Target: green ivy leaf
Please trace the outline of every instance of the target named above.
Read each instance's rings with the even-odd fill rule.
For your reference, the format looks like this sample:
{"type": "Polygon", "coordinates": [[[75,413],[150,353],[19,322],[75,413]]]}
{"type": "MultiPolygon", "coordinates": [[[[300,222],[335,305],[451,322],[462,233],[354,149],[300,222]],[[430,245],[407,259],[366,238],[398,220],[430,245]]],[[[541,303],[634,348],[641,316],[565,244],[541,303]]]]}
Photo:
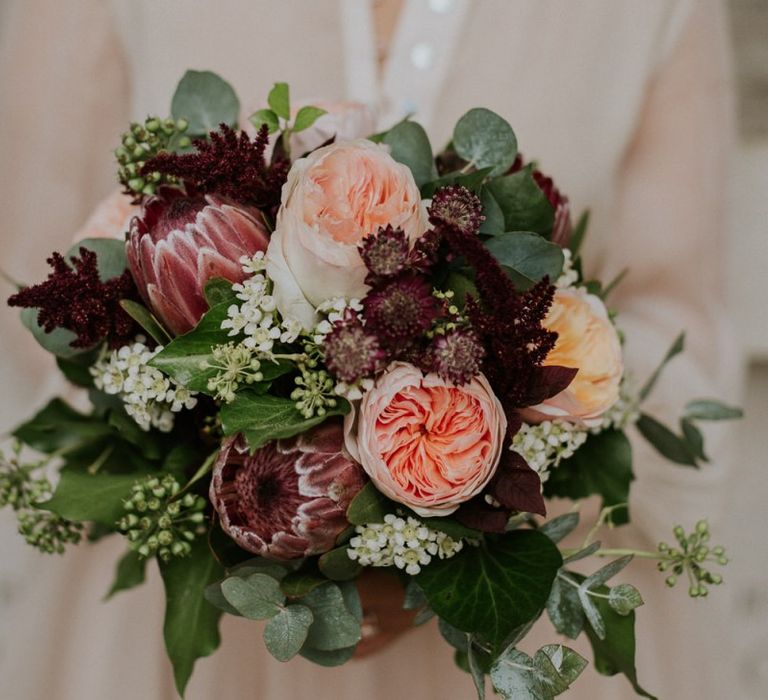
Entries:
{"type": "Polygon", "coordinates": [[[249,118],[249,120],[254,127],[258,130],[263,124],[267,124],[269,134],[273,134],[280,130],[279,119],[276,113],[270,109],[260,109],[253,113],[249,118]]]}
{"type": "Polygon", "coordinates": [[[675,463],[687,466],[698,467],[694,451],[689,446],[686,440],[678,436],[668,428],[648,414],[642,412],[636,424],[638,430],[649,443],[664,457],[675,463]]]}
{"type": "Polygon", "coordinates": [[[225,579],[221,584],[221,590],[225,599],[233,607],[243,616],[249,619],[258,620],[269,619],[278,613],[285,601],[285,597],[280,588],[280,582],[265,573],[254,573],[246,578],[235,576],[225,579]]]}
{"type": "Polygon", "coordinates": [[[37,506],[41,509],[51,511],[66,519],[77,522],[91,521],[113,526],[124,513],[123,502],[128,496],[132,486],[145,475],[140,473],[120,474],[98,473],[92,474],[69,470],[61,470],[59,482],[51,499],[37,506]]]}
{"type": "MultiPolygon", "coordinates": [[[[603,507],[628,503],[630,483],[633,479],[631,445],[622,431],[607,430],[598,434],[589,436],[587,440],[572,457],[561,463],[561,468],[554,470],[544,486],[545,496],[550,497],[555,496],[579,500],[596,494],[602,496],[603,507]]],[[[629,522],[628,508],[621,508],[613,511],[612,519],[615,525],[629,522]]]]}
{"type": "Polygon", "coordinates": [[[172,99],[171,114],[174,119],[185,119],[189,122],[187,136],[202,136],[218,129],[221,122],[233,127],[237,126],[240,108],[239,100],[231,85],[216,74],[208,71],[199,71],[189,70],[184,75],[178,85],[172,99]]]}
{"type": "Polygon", "coordinates": [[[170,342],[171,338],[154,315],[143,305],[137,302],[126,299],[122,299],[120,304],[124,311],[132,318],[160,345],[164,345],[170,342]]]}
{"type": "Polygon", "coordinates": [[[224,434],[231,435],[240,432],[244,434],[252,451],[273,440],[289,438],[322,423],[329,417],[348,413],[350,409],[348,402],[339,398],[337,408],[329,408],[324,416],[315,416],[307,419],[297,410],[293,401],[269,395],[245,391],[239,393],[234,401],[221,407],[220,415],[224,434]]]}
{"type": "Polygon", "coordinates": [[[434,561],[417,576],[416,580],[436,614],[453,626],[467,633],[480,633],[499,647],[514,630],[537,616],[546,604],[554,578],[563,560],[556,546],[544,534],[529,530],[517,530],[497,538],[489,538],[480,546],[468,546],[450,560],[434,561]]]}
{"type": "Polygon", "coordinates": [[[341,546],[327,552],[320,556],[318,563],[321,572],[331,580],[340,581],[352,580],[358,576],[362,570],[362,566],[348,557],[348,548],[345,546],[341,546]]]}
{"type": "Polygon", "coordinates": [[[453,131],[453,146],[457,154],[476,168],[493,167],[492,175],[506,172],[513,163],[517,154],[517,141],[513,129],[506,120],[490,110],[482,108],[475,108],[470,110],[459,119],[453,131]]]}
{"type": "Polygon", "coordinates": [[[533,178],[531,172],[531,168],[527,167],[513,174],[497,178],[487,183],[486,187],[499,206],[504,216],[504,231],[530,231],[545,235],[550,234],[554,221],[554,209],[533,178]]]}
{"type": "Polygon", "coordinates": [[[192,550],[189,556],[159,563],[166,594],[166,605],[164,625],[164,636],[167,652],[173,666],[176,688],[182,696],[197,659],[214,653],[220,642],[218,624],[221,613],[206,601],[204,594],[206,587],[222,575],[223,571],[209,551],[205,538],[199,538],[192,543],[192,550]]]}
{"type": "Polygon", "coordinates": [[[46,453],[67,450],[83,444],[100,440],[110,435],[111,431],[108,425],[100,418],[93,416],[87,416],[76,411],[59,398],[54,398],[42,409],[30,419],[16,428],[13,432],[14,437],[37,450],[46,453]]]}
{"type": "Polygon", "coordinates": [[[110,589],[104,599],[107,600],[117,593],[141,585],[145,579],[145,572],[147,560],[139,556],[137,552],[133,550],[129,550],[119,561],[117,565],[115,579],[110,589]]]}
{"type": "Polygon", "coordinates": [[[390,147],[391,155],[395,160],[408,166],[412,173],[417,185],[420,186],[435,179],[437,175],[431,146],[426,133],[422,126],[412,121],[404,121],[393,127],[383,138],[383,142],[390,147]]]}
{"type": "Polygon", "coordinates": [[[297,133],[301,132],[309,128],[322,116],[328,112],[321,108],[313,106],[305,106],[299,109],[292,126],[292,132],[297,133]]]}
{"type": "Polygon", "coordinates": [[[711,399],[701,399],[691,401],[687,403],[684,411],[684,418],[709,421],[737,419],[743,417],[743,412],[740,408],[729,406],[717,400],[711,399]]]}
{"type": "Polygon", "coordinates": [[[551,243],[536,233],[520,231],[512,233],[503,233],[490,238],[486,243],[487,247],[512,278],[518,287],[525,289],[547,276],[553,283],[560,275],[565,261],[561,247],[551,243]]]}
{"type": "Polygon", "coordinates": [[[651,393],[663,370],[670,361],[684,350],[685,342],[685,332],[679,334],[672,344],[651,376],[642,387],[639,393],[639,398],[642,403],[651,393]]]}
{"type": "Polygon", "coordinates": [[[628,583],[624,583],[610,588],[608,602],[611,608],[620,615],[626,616],[635,609],[644,604],[641,594],[635,587],[628,583]]]}
{"type": "Polygon", "coordinates": [[[289,87],[287,83],[283,82],[275,83],[268,96],[268,102],[269,106],[277,116],[286,120],[290,120],[290,102],[289,87]]]}
{"type": "Polygon", "coordinates": [[[306,640],[309,628],[313,621],[313,614],[308,607],[298,604],[293,604],[279,610],[279,612],[268,621],[264,629],[263,636],[265,644],[269,652],[279,661],[286,662],[298,654],[306,640]]]}
{"type": "Polygon", "coordinates": [[[354,497],[347,508],[346,516],[349,522],[354,525],[365,525],[371,523],[383,523],[386,514],[393,512],[392,502],[377,490],[370,480],[354,497]]]}
{"type": "Polygon", "coordinates": [[[76,386],[84,388],[92,388],[94,385],[93,377],[89,370],[96,360],[98,352],[94,351],[78,354],[70,358],[58,356],[56,359],[57,366],[67,380],[76,386]]]}
{"type": "Polygon", "coordinates": [[[342,589],[334,583],[330,582],[314,589],[301,599],[301,603],[309,607],[312,612],[314,620],[310,627],[306,642],[307,648],[322,651],[333,651],[347,648],[358,643],[361,637],[360,621],[349,609],[342,593],[342,589]]]}

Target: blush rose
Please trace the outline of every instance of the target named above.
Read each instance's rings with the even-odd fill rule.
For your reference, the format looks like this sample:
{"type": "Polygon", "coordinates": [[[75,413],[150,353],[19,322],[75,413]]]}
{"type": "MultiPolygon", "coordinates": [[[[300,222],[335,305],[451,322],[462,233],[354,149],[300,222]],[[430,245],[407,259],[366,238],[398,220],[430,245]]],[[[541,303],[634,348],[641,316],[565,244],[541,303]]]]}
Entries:
{"type": "Polygon", "coordinates": [[[347,450],[363,467],[379,490],[388,497],[406,505],[422,516],[443,516],[451,513],[482,490],[493,476],[499,461],[507,427],[507,421],[501,405],[484,376],[480,374],[462,387],[447,383],[435,374],[426,374],[410,364],[399,362],[392,364],[363,397],[353,416],[348,416],[345,425],[347,450]]]}

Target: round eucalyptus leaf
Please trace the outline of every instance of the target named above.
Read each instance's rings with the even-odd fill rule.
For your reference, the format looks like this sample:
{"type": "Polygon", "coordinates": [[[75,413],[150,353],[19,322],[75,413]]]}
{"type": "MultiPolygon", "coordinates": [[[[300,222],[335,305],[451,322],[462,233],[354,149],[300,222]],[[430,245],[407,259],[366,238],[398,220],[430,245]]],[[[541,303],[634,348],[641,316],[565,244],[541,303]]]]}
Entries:
{"type": "Polygon", "coordinates": [[[517,154],[517,141],[513,130],[507,121],[495,113],[485,108],[476,108],[470,110],[460,118],[454,129],[453,144],[458,156],[473,164],[475,168],[493,167],[491,175],[503,174],[513,163],[517,154]]]}

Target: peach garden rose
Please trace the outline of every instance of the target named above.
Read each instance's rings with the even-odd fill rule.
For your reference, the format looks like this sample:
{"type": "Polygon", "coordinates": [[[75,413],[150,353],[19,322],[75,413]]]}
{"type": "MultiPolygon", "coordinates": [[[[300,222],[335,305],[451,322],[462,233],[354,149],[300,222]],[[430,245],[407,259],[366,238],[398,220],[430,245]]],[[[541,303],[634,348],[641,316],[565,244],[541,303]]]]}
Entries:
{"type": "Polygon", "coordinates": [[[365,294],[366,268],[359,254],[358,245],[362,239],[387,225],[404,230],[411,244],[424,233],[426,226],[419,190],[408,167],[395,161],[385,147],[365,140],[354,140],[323,147],[294,163],[283,188],[281,205],[267,255],[267,273],[274,282],[274,296],[282,316],[297,318],[307,329],[315,323],[315,307],[333,297],[360,298],[365,294]]]}
{"type": "Polygon", "coordinates": [[[557,418],[587,425],[599,424],[602,415],[617,401],[623,369],[622,349],[617,332],[601,299],[580,289],[559,289],[544,323],[547,328],[558,333],[558,338],[554,348],[548,355],[544,364],[579,368],[578,372],[569,386],[557,395],[525,411],[524,416],[528,422],[537,422],[557,418]]]}
{"type": "Polygon", "coordinates": [[[346,417],[347,449],[361,464],[379,490],[390,498],[406,505],[422,516],[443,516],[451,513],[482,490],[493,476],[501,454],[507,423],[502,407],[484,376],[480,374],[462,387],[447,383],[434,374],[425,374],[408,363],[395,362],[378,379],[374,387],[364,395],[354,417],[346,417]]]}

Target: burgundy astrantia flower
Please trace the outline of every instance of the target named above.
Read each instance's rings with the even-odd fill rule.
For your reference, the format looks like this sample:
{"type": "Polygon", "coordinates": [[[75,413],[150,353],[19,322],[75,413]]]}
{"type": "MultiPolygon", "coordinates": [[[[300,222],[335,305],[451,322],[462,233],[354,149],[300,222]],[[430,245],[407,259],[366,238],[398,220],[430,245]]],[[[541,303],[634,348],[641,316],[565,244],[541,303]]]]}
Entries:
{"type": "Polygon", "coordinates": [[[345,514],[351,500],[365,484],[366,479],[362,468],[348,456],[343,446],[343,430],[341,424],[331,421],[295,438],[268,443],[251,455],[243,438],[239,436],[228,439],[224,444],[215,465],[210,490],[210,498],[219,515],[222,527],[243,549],[270,558],[282,560],[320,554],[333,548],[337,537],[348,525],[345,514]]]}
{"type": "Polygon", "coordinates": [[[397,278],[379,287],[373,289],[363,300],[364,314],[366,321],[366,329],[374,334],[385,346],[392,347],[410,343],[420,338],[432,325],[439,311],[437,301],[433,296],[431,286],[423,277],[415,275],[406,275],[397,278]]]}
{"type": "Polygon", "coordinates": [[[239,202],[251,204],[272,212],[279,206],[282,186],[285,182],[290,165],[289,159],[276,157],[270,165],[265,158],[265,150],[269,140],[268,127],[264,125],[252,141],[244,131],[238,133],[225,124],[221,124],[218,132],[210,132],[208,141],[200,139],[193,142],[197,152],[187,154],[161,153],[147,162],[142,172],[157,172],[175,177],[184,182],[193,184],[199,192],[225,196],[239,202]]]}
{"type": "Polygon", "coordinates": [[[370,285],[374,285],[377,281],[397,275],[404,271],[408,265],[410,253],[409,244],[404,231],[387,226],[386,228],[380,228],[378,233],[365,237],[359,247],[360,254],[369,272],[365,282],[370,285]]]}
{"type": "MultiPolygon", "coordinates": [[[[533,179],[548,199],[554,210],[554,222],[550,238],[552,242],[562,247],[567,247],[572,229],[570,214],[570,206],[568,198],[559,191],[552,179],[537,169],[533,169],[532,174],[533,179]]],[[[522,157],[518,154],[509,172],[513,173],[522,169],[525,165],[522,157]]]]}
{"type": "Polygon", "coordinates": [[[138,331],[138,326],[119,304],[122,299],[138,300],[138,293],[129,272],[102,282],[99,278],[96,253],[82,246],[77,257],[71,257],[71,265],[61,254],[54,252],[47,262],[53,269],[46,281],[23,289],[9,298],[8,305],[13,306],[39,309],[37,319],[45,332],[50,333],[56,328],[64,328],[73,332],[78,337],[70,344],[74,348],[89,348],[106,338],[111,347],[117,347],[130,341],[138,331]]]}
{"type": "Polygon", "coordinates": [[[485,218],[482,213],[482,204],[479,198],[464,186],[445,186],[435,192],[429,210],[429,221],[435,226],[447,226],[466,235],[475,234],[485,218]]]}
{"type": "Polygon", "coordinates": [[[203,294],[206,282],[213,277],[222,277],[233,282],[242,281],[246,276],[239,261],[242,256],[251,256],[268,246],[268,234],[258,209],[237,204],[217,195],[204,195],[194,192],[187,193],[175,188],[161,188],[158,194],[145,202],[142,215],[133,219],[127,245],[128,264],[142,297],[168,329],[177,335],[192,330],[208,306],[203,294]]]}
{"type": "Polygon", "coordinates": [[[466,384],[481,371],[481,366],[485,351],[478,337],[470,328],[458,328],[443,334],[439,334],[435,336],[427,352],[427,361],[431,370],[435,372],[443,379],[458,385],[466,384]]]}
{"type": "Polygon", "coordinates": [[[348,310],[345,318],[335,323],[333,329],[323,340],[323,350],[327,367],[336,377],[344,382],[352,383],[362,378],[369,377],[385,366],[386,355],[381,348],[377,337],[367,332],[360,318],[355,312],[348,310]]]}

